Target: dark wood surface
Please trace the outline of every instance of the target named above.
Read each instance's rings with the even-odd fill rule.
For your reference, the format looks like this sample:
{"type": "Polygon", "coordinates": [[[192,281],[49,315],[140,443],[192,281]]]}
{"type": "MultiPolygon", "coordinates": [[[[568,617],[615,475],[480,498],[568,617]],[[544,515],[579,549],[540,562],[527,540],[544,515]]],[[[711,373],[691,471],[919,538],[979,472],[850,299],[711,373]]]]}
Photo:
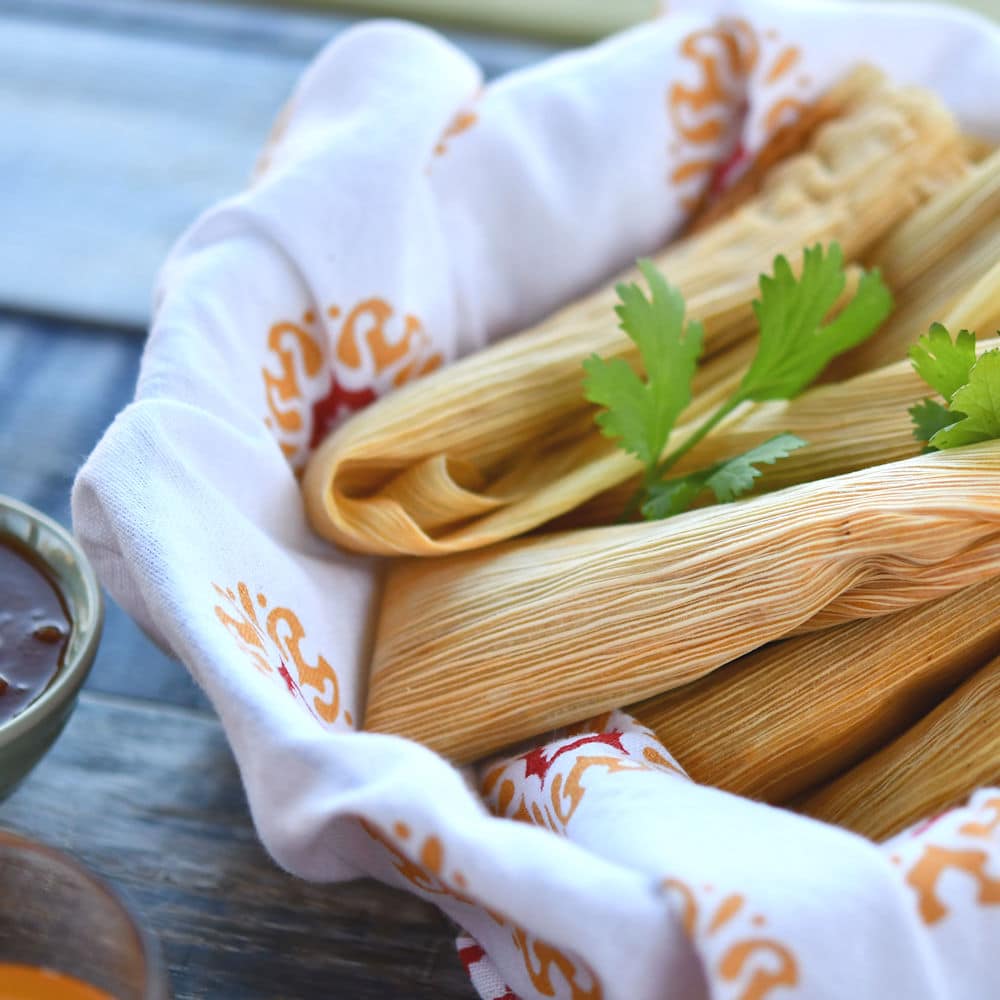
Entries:
{"type": "MultiPolygon", "coordinates": [[[[0,492],[31,504],[67,526],[70,522],[70,489],[75,472],[113,418],[132,396],[143,340],[134,333],[69,322],[28,317],[0,310],[0,492]]],[[[158,649],[113,601],[108,600],[103,638],[88,683],[88,689],[206,709],[208,702],[181,665],[158,649]]]]}
{"type": "MultiPolygon", "coordinates": [[[[155,271],[168,246],[206,205],[244,185],[269,124],[300,71],[323,44],[358,17],[180,0],[1,0],[0,5],[0,220],[0,490],[69,524],[69,492],[74,474],[111,420],[133,395],[155,271]]],[[[232,755],[210,705],[181,664],[154,646],[113,601],[108,601],[104,637],[78,709],[54,749],[0,810],[0,824],[71,851],[127,895],[163,947],[176,997],[209,1000],[327,1000],[331,998],[472,998],[475,994],[457,960],[453,929],[433,906],[371,881],[325,886],[304,884],[276,868],[257,841],[232,755]]],[[[480,63],[487,78],[536,60],[552,48],[535,43],[452,32],[450,37],[480,63]]]]}
{"type": "Polygon", "coordinates": [[[463,1000],[475,996],[455,954],[454,931],[436,909],[414,897],[368,880],[326,886],[305,883],[278,869],[262,850],[251,824],[237,770],[217,720],[204,713],[85,692],[62,738],[27,781],[0,808],[0,825],[69,850],[122,891],[160,942],[177,1000],[374,1000],[384,998],[463,1000]]]}

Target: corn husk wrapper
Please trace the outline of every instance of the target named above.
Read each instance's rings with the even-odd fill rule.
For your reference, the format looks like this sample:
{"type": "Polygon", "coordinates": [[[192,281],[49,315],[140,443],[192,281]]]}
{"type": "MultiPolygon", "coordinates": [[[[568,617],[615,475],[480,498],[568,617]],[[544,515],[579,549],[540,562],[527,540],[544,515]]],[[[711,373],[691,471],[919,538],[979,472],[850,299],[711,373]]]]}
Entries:
{"type": "Polygon", "coordinates": [[[898,739],[801,803],[801,811],[823,820],[848,827],[858,833],[879,840],[887,839],[927,816],[953,805],[978,786],[994,784],[1000,779],[1000,726],[996,723],[1000,699],[1000,656],[973,675],[953,694],[898,739]]]}
{"type": "Polygon", "coordinates": [[[1000,329],[1000,150],[918,208],[869,254],[869,263],[877,265],[896,296],[896,308],[877,335],[831,363],[824,376],[827,381],[842,379],[905,357],[910,344],[933,322],[941,322],[950,329],[970,328],[986,336],[1000,329]]]}
{"type": "Polygon", "coordinates": [[[857,764],[914,723],[1000,647],[1000,576],[935,601],[927,602],[886,617],[853,622],[766,646],[689,685],[629,707],[627,711],[655,732],[694,780],[778,805],[857,764]]]}
{"type": "Polygon", "coordinates": [[[688,683],[771,640],[864,617],[875,617],[942,596],[1000,573],[1000,444],[989,444],[911,459],[795,487],[751,500],[693,511],[667,521],[597,529],[522,541],[445,560],[403,560],[389,570],[375,645],[365,726],[417,739],[455,760],[472,760],[527,736],[688,683]]]}
{"type": "MultiPolygon", "coordinates": [[[[634,346],[615,325],[613,288],[608,287],[560,312],[535,329],[501,343],[391,395],[349,421],[316,451],[302,483],[310,521],[320,534],[349,548],[383,554],[438,555],[482,546],[527,531],[635,474],[638,465],[601,438],[592,423],[592,409],[583,398],[581,360],[592,353],[638,361],[634,346]]],[[[751,306],[760,273],[769,269],[776,253],[798,259],[804,245],[839,240],[848,260],[861,256],[936,187],[961,175],[966,168],[962,139],[941,103],[926,91],[890,87],[875,71],[861,71],[844,85],[844,115],[819,127],[806,150],[770,171],[759,194],[723,221],[666,249],[655,262],[684,293],[690,315],[705,322],[708,358],[744,341],[753,328],[751,306]]],[[[701,375],[697,402],[685,419],[705,411],[749,357],[748,348],[740,346],[701,375]]]]}

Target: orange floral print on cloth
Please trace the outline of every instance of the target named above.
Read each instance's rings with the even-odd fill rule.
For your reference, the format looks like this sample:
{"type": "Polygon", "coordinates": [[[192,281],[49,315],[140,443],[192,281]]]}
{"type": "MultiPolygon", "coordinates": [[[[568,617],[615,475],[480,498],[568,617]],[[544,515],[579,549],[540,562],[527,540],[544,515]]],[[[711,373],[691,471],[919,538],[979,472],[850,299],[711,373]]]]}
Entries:
{"type": "Polygon", "coordinates": [[[302,647],[307,640],[305,629],[294,611],[281,605],[270,607],[265,593],[260,591],[254,596],[245,582],[239,582],[235,589],[212,584],[219,602],[214,605],[214,614],[221,625],[230,633],[244,657],[261,673],[278,677],[289,692],[320,722],[331,725],[340,721],[350,726],[354,724],[351,712],[341,709],[339,680],[336,672],[323,655],[315,655],[315,662],[310,662],[302,647]]]}
{"type": "Polygon", "coordinates": [[[970,904],[982,908],[1000,908],[1000,792],[986,790],[977,793],[966,807],[952,810],[922,823],[890,842],[890,860],[899,872],[912,895],[920,919],[930,927],[943,924],[959,909],[966,909],[970,904]]]}
{"type": "Polygon", "coordinates": [[[485,93],[485,88],[480,85],[465,105],[455,112],[441,134],[434,147],[434,157],[444,156],[448,151],[453,140],[467,132],[476,125],[479,120],[479,114],[475,107],[482,99],[485,93]]]}
{"type": "Polygon", "coordinates": [[[588,778],[597,775],[613,775],[634,772],[662,771],[686,780],[686,774],[664,751],[653,733],[619,712],[611,712],[579,724],[563,738],[486,769],[480,785],[481,794],[496,815],[536,824],[563,835],[586,794],[588,778]]]}
{"type": "Polygon", "coordinates": [[[314,310],[306,310],[297,321],[287,320],[276,322],[268,330],[266,340],[267,359],[261,370],[266,410],[264,420],[293,469],[300,472],[307,458],[339,420],[371,403],[378,395],[439,367],[442,361],[421,321],[411,313],[400,315],[385,299],[369,296],[346,310],[335,304],[327,307],[322,320],[330,325],[326,330],[314,310]],[[327,342],[334,346],[328,353],[327,342]]]}
{"type": "Polygon", "coordinates": [[[755,910],[743,894],[736,892],[720,892],[710,883],[693,886],[676,877],[669,877],[663,881],[663,889],[676,905],[686,934],[699,948],[709,965],[708,972],[716,986],[715,996],[722,1000],[768,1000],[781,995],[781,988],[795,987],[799,982],[799,966],[795,954],[787,944],[768,934],[766,916],[755,910]]]}
{"type": "Polygon", "coordinates": [[[420,837],[415,836],[408,823],[398,820],[391,825],[391,832],[382,830],[374,823],[363,819],[359,821],[364,832],[388,853],[392,866],[398,874],[411,888],[429,896],[448,896],[460,903],[475,905],[474,901],[463,894],[468,886],[468,879],[459,869],[447,870],[445,849],[441,837],[433,833],[420,837]]]}
{"type": "MultiPolygon", "coordinates": [[[[570,1000],[604,1000],[605,993],[600,983],[584,963],[570,958],[564,953],[517,930],[513,938],[514,944],[525,966],[525,970],[532,988],[545,998],[566,997],[570,1000]]],[[[473,937],[464,933],[459,935],[456,944],[458,955],[479,995],[490,1000],[519,1000],[518,996],[504,980],[493,961],[473,937]]]]}
{"type": "Polygon", "coordinates": [[[670,150],[674,164],[668,178],[687,210],[697,205],[707,182],[709,192],[716,195],[735,181],[753,159],[745,133],[753,120],[757,123],[758,145],[779,128],[793,122],[806,106],[804,94],[810,83],[809,77],[797,72],[803,59],[800,46],[783,42],[777,30],[760,31],[745,19],[725,19],[715,26],[699,29],[687,35],[680,44],[681,76],[668,86],[666,103],[673,134],[670,150]],[[743,135],[726,151],[734,114],[742,121],[743,135]],[[760,108],[751,108],[747,95],[753,92],[760,108]]]}
{"type": "MultiPolygon", "coordinates": [[[[445,845],[439,834],[415,835],[409,824],[403,821],[394,822],[389,833],[368,820],[360,820],[361,827],[369,837],[386,851],[394,870],[414,891],[429,898],[445,897],[470,907],[478,904],[466,894],[469,884],[462,871],[447,866],[445,845]]],[[[509,930],[511,943],[522,961],[525,973],[533,988],[543,997],[564,997],[568,1000],[603,1000],[603,991],[595,975],[584,962],[545,942],[487,907],[485,911],[494,924],[509,930]]],[[[482,961],[484,952],[470,937],[466,953],[463,958],[467,965],[472,961],[482,961]]],[[[502,993],[515,1000],[517,996],[505,985],[502,993]]]]}
{"type": "MultiPolygon", "coordinates": [[[[575,726],[561,738],[484,770],[480,790],[492,810],[498,815],[541,826],[564,836],[588,791],[588,780],[626,780],[629,774],[659,772],[685,782],[689,780],[681,767],[667,754],[653,733],[621,712],[609,712],[575,726]]],[[[727,1000],[768,1000],[781,988],[799,984],[799,962],[790,946],[767,932],[766,919],[740,892],[719,892],[710,884],[694,886],[674,876],[663,879],[662,888],[676,908],[687,936],[714,965],[710,970],[719,995],[727,1000]]],[[[581,989],[573,998],[583,1000],[593,995],[581,989]]]]}
{"type": "Polygon", "coordinates": [[[281,107],[273,122],[270,130],[259,153],[251,174],[251,184],[257,184],[270,169],[275,151],[284,138],[295,112],[295,105],[293,100],[289,99],[281,107]]]}

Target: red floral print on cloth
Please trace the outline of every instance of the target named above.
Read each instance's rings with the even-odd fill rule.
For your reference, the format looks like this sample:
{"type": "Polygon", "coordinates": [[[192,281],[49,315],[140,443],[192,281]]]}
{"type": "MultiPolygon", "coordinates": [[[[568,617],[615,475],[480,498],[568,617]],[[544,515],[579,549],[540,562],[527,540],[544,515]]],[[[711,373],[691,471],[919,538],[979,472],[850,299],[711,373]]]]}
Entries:
{"type": "MultiPolygon", "coordinates": [[[[611,712],[587,721],[548,744],[486,768],[480,789],[489,806],[498,815],[542,826],[564,836],[586,796],[591,780],[625,780],[637,773],[658,772],[686,782],[687,777],[658,741],[655,734],[621,712],[611,712]]],[[[675,876],[667,876],[661,885],[681,916],[683,929],[713,965],[709,970],[720,996],[730,1000],[768,1000],[800,982],[798,958],[790,947],[767,930],[767,919],[739,890],[720,891],[709,884],[694,886],[675,876]]],[[[581,987],[574,1000],[600,995],[581,987]]],[[[555,995],[539,989],[542,996],[555,995]]]]}
{"type": "Polygon", "coordinates": [[[264,421],[295,471],[302,470],[309,455],[340,420],[373,402],[380,395],[440,366],[442,361],[421,321],[411,313],[400,316],[392,305],[381,297],[368,297],[346,310],[332,304],[323,311],[331,330],[325,330],[313,310],[306,310],[298,320],[280,320],[269,327],[266,340],[267,359],[261,370],[266,411],[264,421]]]}
{"type": "Polygon", "coordinates": [[[517,757],[487,768],[480,785],[481,793],[494,814],[536,824],[563,835],[585,795],[590,773],[615,773],[659,770],[686,778],[682,769],[665,752],[653,733],[618,712],[605,714],[574,727],[565,737],[517,757]]]}

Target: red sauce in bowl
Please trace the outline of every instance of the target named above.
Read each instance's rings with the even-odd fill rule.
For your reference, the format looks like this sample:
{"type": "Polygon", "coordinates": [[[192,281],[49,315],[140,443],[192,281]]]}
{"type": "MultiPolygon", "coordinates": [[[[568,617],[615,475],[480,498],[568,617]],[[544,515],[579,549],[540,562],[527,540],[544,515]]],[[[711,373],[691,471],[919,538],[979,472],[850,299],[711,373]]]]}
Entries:
{"type": "Polygon", "coordinates": [[[62,664],[70,632],[70,621],[62,598],[43,567],[30,551],[10,539],[0,538],[0,723],[16,716],[40,695],[52,681],[62,664]]]}

